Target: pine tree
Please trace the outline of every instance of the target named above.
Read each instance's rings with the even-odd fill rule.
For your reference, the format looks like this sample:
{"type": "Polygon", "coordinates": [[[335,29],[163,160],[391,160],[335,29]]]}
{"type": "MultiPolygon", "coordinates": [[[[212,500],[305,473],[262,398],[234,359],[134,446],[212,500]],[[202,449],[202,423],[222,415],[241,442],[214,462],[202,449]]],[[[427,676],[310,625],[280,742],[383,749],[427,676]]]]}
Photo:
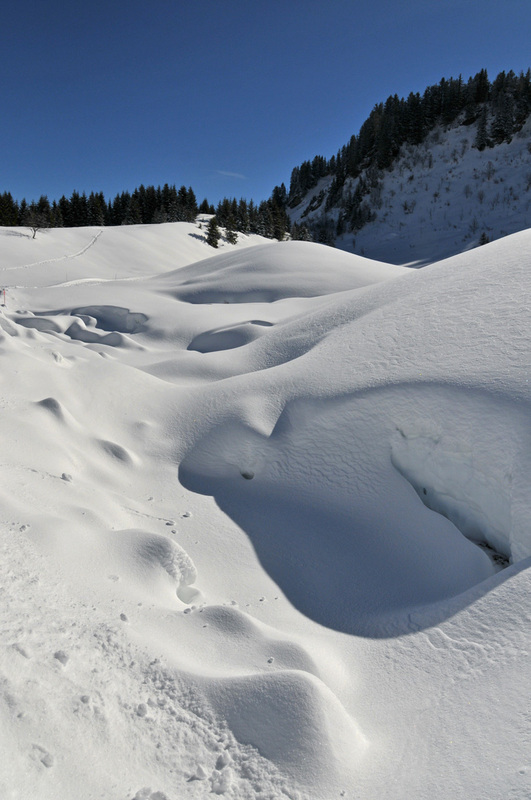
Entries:
{"type": "Polygon", "coordinates": [[[70,201],[70,212],[68,226],[73,227],[81,227],[89,225],[88,203],[86,195],[84,192],[80,195],[77,191],[74,191],[71,196],[70,201]]]}
{"type": "Polygon", "coordinates": [[[246,200],[242,198],[239,202],[238,206],[237,221],[237,229],[243,233],[248,234],[250,230],[250,223],[248,207],[246,200]]]}
{"type": "Polygon", "coordinates": [[[0,225],[5,226],[16,226],[18,221],[18,207],[10,192],[4,192],[0,197],[0,225]]]}
{"type": "Polygon", "coordinates": [[[478,150],[482,151],[486,147],[488,143],[487,128],[487,107],[488,106],[484,105],[481,112],[480,116],[478,120],[476,137],[475,138],[474,145],[478,150]]]}
{"type": "Polygon", "coordinates": [[[274,238],[274,222],[270,202],[262,201],[258,207],[257,228],[257,233],[267,238],[274,238]]]}
{"type": "Polygon", "coordinates": [[[488,77],[487,69],[482,69],[474,78],[473,80],[475,84],[475,101],[477,104],[486,102],[489,98],[490,88],[490,83],[488,77]]]}
{"type": "Polygon", "coordinates": [[[163,208],[157,208],[153,215],[152,220],[152,224],[159,224],[167,222],[167,215],[163,208]]]}
{"type": "Polygon", "coordinates": [[[71,223],[70,222],[71,215],[70,204],[69,200],[63,194],[58,202],[58,207],[63,223],[64,227],[70,227],[71,223]]]}
{"type": "Polygon", "coordinates": [[[61,209],[57,203],[54,200],[52,204],[51,215],[51,227],[56,228],[60,228],[64,227],[64,223],[62,215],[61,209]]]}
{"type": "Polygon", "coordinates": [[[128,225],[141,224],[142,220],[141,213],[140,204],[138,196],[138,193],[133,193],[130,199],[122,225],[128,225]]]}
{"type": "Polygon", "coordinates": [[[157,194],[154,186],[151,185],[146,187],[145,192],[141,198],[141,206],[142,220],[144,224],[152,223],[155,214],[157,210],[157,194]]]}
{"type": "Polygon", "coordinates": [[[186,200],[186,204],[187,220],[193,223],[198,213],[198,207],[197,203],[196,196],[191,186],[187,190],[186,200]]]}
{"type": "Polygon", "coordinates": [[[497,101],[495,115],[490,128],[490,134],[495,144],[499,144],[505,141],[511,141],[513,130],[514,102],[512,97],[508,92],[501,95],[497,101]]]}
{"type": "Polygon", "coordinates": [[[99,226],[103,226],[105,223],[105,214],[106,208],[103,193],[97,194],[92,192],[89,196],[88,201],[88,217],[90,225],[99,226]]]}
{"type": "Polygon", "coordinates": [[[225,230],[225,238],[228,243],[234,245],[238,242],[238,236],[236,231],[233,226],[232,217],[227,224],[225,230]]]}
{"type": "Polygon", "coordinates": [[[27,202],[25,198],[23,198],[19,206],[17,223],[18,225],[22,225],[24,224],[23,220],[28,207],[28,206],[27,202]]]}
{"type": "Polygon", "coordinates": [[[218,248],[218,243],[221,235],[220,232],[216,216],[213,216],[210,220],[208,225],[207,234],[207,244],[214,248],[218,248]]]}

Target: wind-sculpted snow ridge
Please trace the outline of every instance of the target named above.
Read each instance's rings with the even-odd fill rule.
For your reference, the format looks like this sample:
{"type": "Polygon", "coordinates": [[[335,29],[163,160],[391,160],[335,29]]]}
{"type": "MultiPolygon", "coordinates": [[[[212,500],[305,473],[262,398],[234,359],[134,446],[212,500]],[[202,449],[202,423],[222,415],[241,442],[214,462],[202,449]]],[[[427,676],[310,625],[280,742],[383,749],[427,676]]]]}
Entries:
{"type": "MultiPolygon", "coordinates": [[[[10,287],[0,314],[0,598],[0,747],[0,796],[175,800],[219,796],[239,800],[373,800],[501,797],[524,798],[530,789],[527,653],[531,647],[529,381],[531,232],[520,234],[418,271],[389,267],[309,243],[270,243],[215,255],[171,270],[168,253],[160,276],[152,266],[179,237],[161,225],[159,246],[152,226],[123,232],[109,229],[74,264],[93,257],[93,271],[61,285],[52,267],[47,288],[39,265],[22,270],[27,286],[10,287]],[[104,241],[117,245],[97,264],[104,241]]],[[[24,237],[5,237],[13,263],[30,264],[24,237]]],[[[83,249],[67,231],[50,234],[69,253],[83,249]]],[[[45,239],[34,263],[51,258],[50,241],[45,239]]]]}
{"type": "Polygon", "coordinates": [[[368,260],[338,250],[331,259],[329,248],[311,243],[298,242],[264,244],[238,253],[226,253],[200,262],[178,272],[165,275],[159,284],[161,290],[181,300],[193,303],[271,303],[284,298],[318,296],[373,284],[396,276],[404,272],[403,268],[368,260]]]}

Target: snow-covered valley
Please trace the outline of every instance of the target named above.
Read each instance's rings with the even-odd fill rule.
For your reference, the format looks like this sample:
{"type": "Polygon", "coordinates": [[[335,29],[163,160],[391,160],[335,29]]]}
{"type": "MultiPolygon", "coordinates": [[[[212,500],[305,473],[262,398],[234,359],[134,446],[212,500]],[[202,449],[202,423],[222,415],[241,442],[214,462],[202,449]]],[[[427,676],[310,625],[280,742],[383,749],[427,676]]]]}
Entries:
{"type": "Polygon", "coordinates": [[[6,301],[0,309],[0,494],[0,797],[12,800],[174,800],[221,796],[238,800],[362,800],[524,798],[531,796],[530,622],[531,506],[530,386],[531,374],[531,231],[521,232],[416,270],[305,242],[268,242],[254,235],[214,252],[205,245],[203,228],[190,223],[39,231],[34,241],[25,229],[0,229],[0,273],[6,301]]]}

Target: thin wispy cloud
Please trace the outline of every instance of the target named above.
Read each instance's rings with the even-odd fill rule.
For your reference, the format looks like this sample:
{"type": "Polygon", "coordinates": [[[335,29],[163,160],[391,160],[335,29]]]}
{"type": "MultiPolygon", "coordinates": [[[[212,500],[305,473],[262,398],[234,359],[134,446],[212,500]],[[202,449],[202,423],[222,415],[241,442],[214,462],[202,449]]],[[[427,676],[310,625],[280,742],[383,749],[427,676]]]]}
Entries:
{"type": "Polygon", "coordinates": [[[234,178],[246,180],[247,176],[243,175],[243,174],[230,171],[221,170],[217,170],[217,174],[227,177],[234,177],[234,178]]]}

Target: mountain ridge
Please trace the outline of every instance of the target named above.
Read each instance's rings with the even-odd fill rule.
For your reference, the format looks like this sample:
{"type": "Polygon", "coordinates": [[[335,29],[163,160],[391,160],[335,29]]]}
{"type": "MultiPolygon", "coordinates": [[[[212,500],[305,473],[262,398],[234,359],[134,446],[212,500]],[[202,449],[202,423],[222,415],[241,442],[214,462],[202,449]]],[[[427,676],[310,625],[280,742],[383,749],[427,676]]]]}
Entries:
{"type": "Polygon", "coordinates": [[[531,73],[500,73],[491,85],[484,69],[467,82],[451,79],[426,89],[423,96],[411,93],[406,101],[393,97],[377,105],[358,133],[328,161],[320,155],[293,169],[289,190],[275,186],[272,197],[284,203],[290,219],[292,238],[310,239],[394,263],[427,263],[530,226],[531,152],[531,73]],[[426,236],[428,227],[434,236],[426,236]]]}

